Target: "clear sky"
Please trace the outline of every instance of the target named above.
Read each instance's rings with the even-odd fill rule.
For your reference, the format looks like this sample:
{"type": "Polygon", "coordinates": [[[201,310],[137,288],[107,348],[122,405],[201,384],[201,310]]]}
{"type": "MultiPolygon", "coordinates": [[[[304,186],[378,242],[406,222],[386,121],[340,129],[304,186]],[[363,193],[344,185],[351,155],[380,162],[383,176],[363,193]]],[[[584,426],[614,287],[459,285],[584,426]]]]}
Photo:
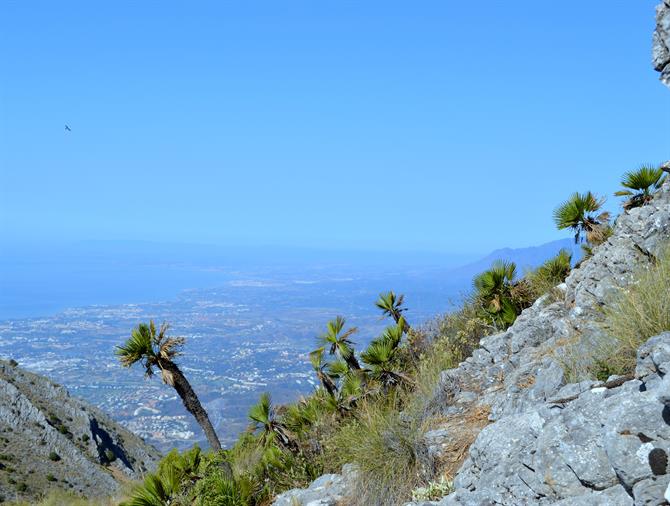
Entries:
{"type": "Polygon", "coordinates": [[[655,0],[572,0],[561,2],[516,1],[216,2],[41,2],[4,0],[0,5],[0,206],[3,240],[141,239],[176,242],[440,251],[484,251],[499,247],[533,245],[569,235],[554,231],[550,211],[573,191],[590,189],[611,196],[621,174],[643,162],[660,162],[670,157],[670,91],[660,84],[650,62],[655,0]]]}

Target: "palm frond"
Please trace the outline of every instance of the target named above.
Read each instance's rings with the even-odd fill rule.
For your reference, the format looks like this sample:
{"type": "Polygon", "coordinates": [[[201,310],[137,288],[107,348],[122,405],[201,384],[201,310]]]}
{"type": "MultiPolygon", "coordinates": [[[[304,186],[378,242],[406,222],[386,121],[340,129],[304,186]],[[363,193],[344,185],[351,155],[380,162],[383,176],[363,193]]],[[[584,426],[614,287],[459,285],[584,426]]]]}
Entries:
{"type": "Polygon", "coordinates": [[[338,359],[328,363],[327,368],[329,375],[334,378],[341,378],[345,376],[349,371],[349,367],[345,360],[338,359]]]}
{"type": "Polygon", "coordinates": [[[621,185],[632,190],[647,191],[651,188],[659,188],[662,184],[664,180],[663,170],[659,167],[657,168],[650,165],[643,165],[637,169],[638,170],[626,172],[622,178],[621,185]]]}
{"type": "Polygon", "coordinates": [[[624,210],[629,210],[633,208],[642,206],[649,202],[652,198],[652,191],[660,188],[666,179],[662,166],[657,168],[650,165],[643,165],[639,169],[625,173],[620,184],[629,190],[616,191],[615,196],[626,196],[630,197],[623,203],[624,210]]]}
{"type": "Polygon", "coordinates": [[[131,335],[122,346],[117,346],[116,353],[122,365],[126,367],[130,367],[137,362],[145,359],[152,358],[155,354],[152,345],[152,337],[148,324],[141,323],[131,331],[131,335]]]}
{"type": "Polygon", "coordinates": [[[320,370],[322,366],[323,361],[324,347],[320,347],[309,353],[310,363],[315,370],[320,370]]]}
{"type": "Polygon", "coordinates": [[[269,393],[266,392],[261,395],[258,403],[250,408],[248,415],[250,419],[258,424],[266,425],[270,422],[271,414],[271,398],[269,393]]]}
{"type": "Polygon", "coordinates": [[[361,353],[361,358],[367,365],[376,366],[386,364],[393,359],[396,348],[390,340],[380,338],[373,341],[364,352],[361,353]]]}

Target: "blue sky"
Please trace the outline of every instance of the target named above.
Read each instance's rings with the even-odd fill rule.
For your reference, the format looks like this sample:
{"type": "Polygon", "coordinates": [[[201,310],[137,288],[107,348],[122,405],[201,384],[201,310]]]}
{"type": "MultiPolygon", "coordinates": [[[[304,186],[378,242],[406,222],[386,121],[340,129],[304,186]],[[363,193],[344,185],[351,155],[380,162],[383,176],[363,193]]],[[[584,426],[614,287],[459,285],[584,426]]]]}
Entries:
{"type": "Polygon", "coordinates": [[[323,248],[482,252],[498,247],[533,245],[569,235],[553,230],[551,209],[576,189],[611,195],[622,173],[642,163],[670,159],[670,91],[660,84],[649,60],[655,1],[459,2],[441,0],[416,2],[3,2],[0,10],[0,205],[2,234],[7,241],[119,239],[246,245],[285,245],[323,248]]]}

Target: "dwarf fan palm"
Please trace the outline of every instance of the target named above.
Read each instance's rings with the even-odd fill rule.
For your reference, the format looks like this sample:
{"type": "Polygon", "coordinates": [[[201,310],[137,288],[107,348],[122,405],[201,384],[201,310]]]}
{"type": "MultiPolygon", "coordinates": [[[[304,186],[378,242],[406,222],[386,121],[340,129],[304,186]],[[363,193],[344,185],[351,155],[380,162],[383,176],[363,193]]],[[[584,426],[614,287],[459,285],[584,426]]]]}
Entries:
{"type": "MultiPolygon", "coordinates": [[[[199,399],[188,381],[174,360],[185,341],[183,337],[167,337],[169,326],[164,323],[157,332],[153,320],[148,324],[142,323],[132,330],[130,338],[121,346],[117,347],[116,353],[123,367],[130,367],[136,363],[141,363],[145,370],[145,374],[148,378],[154,374],[154,368],[158,368],[165,383],[173,387],[182,400],[185,407],[194,417],[203,430],[211,447],[215,450],[221,450],[221,445],[207,414],[199,399]]],[[[232,475],[232,471],[228,468],[229,474],[232,475]]]]}
{"type": "Polygon", "coordinates": [[[402,338],[404,326],[404,321],[401,317],[396,326],[387,328],[381,336],[374,340],[365,351],[361,354],[361,358],[366,364],[370,366],[370,373],[372,378],[380,382],[385,389],[395,385],[402,381],[410,381],[407,377],[400,369],[397,357],[398,347],[402,338]]]}
{"type": "Polygon", "coordinates": [[[571,269],[572,253],[566,249],[561,249],[557,255],[549,259],[536,269],[526,276],[533,290],[534,296],[539,297],[563,282],[567,277],[571,269]]]}
{"type": "Polygon", "coordinates": [[[313,425],[318,420],[319,414],[319,401],[313,396],[306,398],[302,398],[297,402],[289,404],[282,418],[286,427],[296,434],[303,434],[307,428],[313,425]]]}
{"type": "Polygon", "coordinates": [[[360,369],[360,365],[355,355],[353,347],[353,342],[348,338],[358,330],[354,327],[343,332],[345,321],[344,317],[338,316],[335,319],[328,322],[326,332],[319,337],[320,342],[329,348],[329,354],[337,354],[346,362],[350,369],[355,370],[360,369]]]}
{"type": "Polygon", "coordinates": [[[321,384],[330,395],[336,395],[336,386],[333,380],[325,370],[329,367],[329,363],[323,360],[324,348],[320,347],[310,353],[310,362],[321,384]]]}
{"type": "Polygon", "coordinates": [[[149,474],[145,479],[142,485],[138,486],[132,493],[130,499],[121,503],[120,506],[163,506],[171,503],[174,496],[179,493],[181,484],[178,474],[174,468],[170,468],[158,474],[149,474]]]}
{"type": "Polygon", "coordinates": [[[286,427],[283,423],[279,421],[269,393],[263,393],[260,398],[258,403],[250,408],[248,415],[254,424],[256,429],[260,431],[260,441],[265,446],[269,446],[276,440],[283,447],[293,450],[295,447],[295,443],[289,435],[286,427]]]}
{"type": "Polygon", "coordinates": [[[516,265],[512,262],[500,260],[494,262],[491,268],[476,276],[473,283],[476,291],[476,296],[485,312],[494,324],[505,327],[513,323],[523,306],[527,305],[516,292],[521,292],[523,287],[519,286],[515,283],[516,273],[516,265]]]}
{"type": "MultiPolygon", "coordinates": [[[[406,308],[401,307],[404,301],[404,295],[395,296],[397,295],[392,291],[381,294],[375,304],[378,308],[382,310],[383,314],[392,318],[397,324],[403,316],[402,313],[406,311],[406,308]]],[[[408,332],[410,327],[406,320],[403,319],[404,323],[404,332],[408,332]]]]}
{"type": "Polygon", "coordinates": [[[584,237],[590,244],[599,244],[606,239],[609,216],[609,212],[603,212],[597,215],[593,214],[599,211],[604,203],[604,199],[599,199],[589,191],[583,194],[576,192],[566,201],[556,208],[553,214],[556,225],[559,230],[569,228],[573,230],[576,244],[582,241],[584,237]]]}
{"type": "Polygon", "coordinates": [[[659,189],[665,180],[662,168],[655,168],[651,166],[641,166],[639,169],[625,173],[620,184],[628,189],[615,192],[615,196],[627,196],[631,197],[624,202],[623,207],[627,210],[644,205],[651,200],[653,190],[659,189]]]}

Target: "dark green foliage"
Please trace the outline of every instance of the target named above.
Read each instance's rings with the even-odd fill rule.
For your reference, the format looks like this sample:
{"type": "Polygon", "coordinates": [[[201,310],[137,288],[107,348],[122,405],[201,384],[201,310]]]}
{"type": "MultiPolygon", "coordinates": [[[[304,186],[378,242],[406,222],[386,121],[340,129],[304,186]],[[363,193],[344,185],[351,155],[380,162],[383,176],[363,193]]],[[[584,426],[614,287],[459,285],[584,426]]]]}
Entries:
{"type": "Polygon", "coordinates": [[[57,480],[53,474],[49,473],[46,477],[47,481],[52,482],[58,481],[57,480]]]}
{"type": "Polygon", "coordinates": [[[533,299],[529,284],[524,280],[516,281],[516,265],[512,262],[500,260],[493,263],[490,269],[480,274],[474,279],[475,297],[475,303],[481,308],[481,317],[497,329],[504,329],[510,326],[521,312],[532,303],[533,299]]]}
{"type": "Polygon", "coordinates": [[[665,181],[665,177],[662,169],[643,164],[639,169],[625,173],[620,184],[627,189],[615,193],[616,196],[625,196],[630,197],[624,202],[623,207],[627,210],[644,205],[650,201],[652,197],[653,191],[659,189],[665,181]]]}
{"type": "Polygon", "coordinates": [[[387,328],[381,336],[373,340],[366,350],[361,354],[361,358],[369,367],[368,371],[371,379],[380,383],[383,388],[387,389],[398,384],[403,381],[410,381],[407,375],[403,372],[403,368],[399,358],[399,347],[406,327],[404,319],[402,315],[395,326],[387,328]]]}
{"type": "Polygon", "coordinates": [[[263,393],[260,398],[258,403],[250,408],[248,416],[254,424],[254,428],[258,433],[260,442],[265,446],[269,446],[276,443],[287,449],[293,449],[295,444],[285,425],[278,418],[270,397],[269,393],[263,393]]]}
{"type": "Polygon", "coordinates": [[[392,291],[381,294],[375,304],[382,311],[384,315],[391,317],[397,325],[403,317],[403,332],[408,332],[410,328],[406,320],[404,319],[402,314],[407,309],[402,307],[404,300],[404,295],[401,294],[398,296],[392,291]]]}
{"type": "Polygon", "coordinates": [[[530,303],[528,282],[515,280],[515,266],[501,263],[481,275],[476,282],[478,294],[470,299],[459,312],[444,316],[432,342],[426,338],[423,356],[410,352],[409,335],[424,338],[420,329],[410,329],[404,319],[403,298],[389,291],[375,303],[395,322],[371,342],[358,356],[351,337],[356,329],[345,329],[345,318],[338,317],[328,322],[326,332],[319,337],[319,347],[310,354],[310,361],[320,385],[313,394],[287,406],[275,406],[267,393],[248,411],[252,424],[230,450],[201,454],[198,447],[179,455],[175,450],[162,460],[156,473],[148,475],[143,485],[136,488],[124,506],[185,505],[208,505],[257,506],[269,504],[274,496],[288,489],[305,486],[324,472],[337,472],[342,463],[353,461],[362,466],[361,483],[366,487],[365,504],[386,504],[393,497],[410,500],[412,487],[421,484],[415,450],[425,399],[433,392],[443,368],[454,366],[470,355],[481,337],[508,323],[504,307],[512,307],[510,321],[530,303]],[[232,469],[232,478],[223,471],[228,464],[232,469]],[[349,453],[344,444],[356,447],[349,453]],[[400,410],[411,419],[399,417],[400,410]]]}
{"type": "Polygon", "coordinates": [[[575,243],[579,243],[585,238],[591,244],[600,244],[607,235],[609,213],[605,212],[595,215],[594,213],[598,212],[604,203],[604,200],[597,197],[589,191],[583,194],[576,192],[570,198],[554,210],[554,220],[557,227],[560,230],[568,228],[574,232],[574,237],[575,243]]]}
{"type": "Polygon", "coordinates": [[[530,285],[535,297],[540,297],[564,281],[570,273],[572,256],[568,250],[562,249],[555,257],[551,258],[539,267],[525,276],[530,285]]]}
{"type": "Polygon", "coordinates": [[[335,319],[328,322],[326,332],[319,337],[320,342],[329,350],[330,355],[337,355],[347,363],[350,369],[361,369],[354,351],[353,342],[348,338],[358,330],[354,327],[344,331],[345,319],[339,315],[335,319]]]}
{"type": "Polygon", "coordinates": [[[49,459],[52,461],[57,462],[61,460],[61,458],[55,451],[51,451],[49,454],[49,459]]]}

